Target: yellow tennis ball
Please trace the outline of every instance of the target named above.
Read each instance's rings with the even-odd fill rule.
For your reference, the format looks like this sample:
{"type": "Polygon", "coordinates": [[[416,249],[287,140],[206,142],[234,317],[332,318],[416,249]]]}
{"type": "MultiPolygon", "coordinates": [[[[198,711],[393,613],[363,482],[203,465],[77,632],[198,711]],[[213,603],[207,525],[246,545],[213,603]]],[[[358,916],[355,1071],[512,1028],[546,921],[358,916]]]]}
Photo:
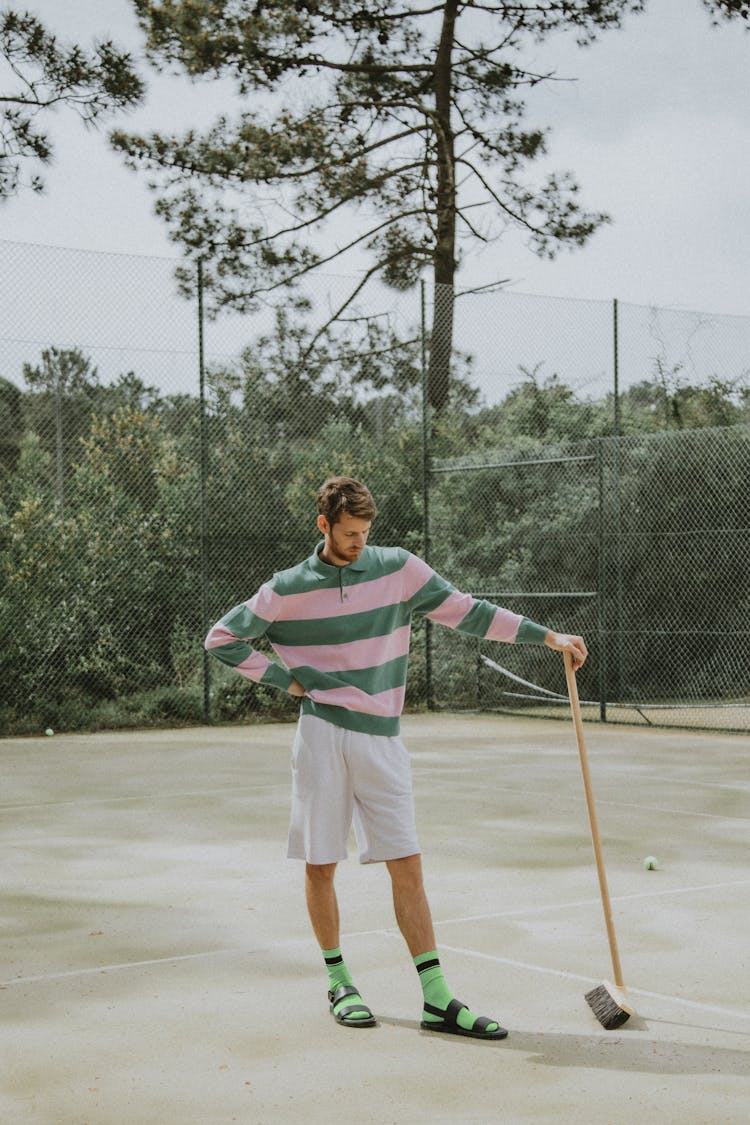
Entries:
{"type": "Polygon", "coordinates": [[[45,735],[48,736],[53,736],[55,731],[51,728],[47,728],[45,731],[45,735]]]}
{"type": "Polygon", "coordinates": [[[644,868],[648,870],[655,870],[658,865],[657,857],[650,855],[644,858],[643,863],[644,868]]]}

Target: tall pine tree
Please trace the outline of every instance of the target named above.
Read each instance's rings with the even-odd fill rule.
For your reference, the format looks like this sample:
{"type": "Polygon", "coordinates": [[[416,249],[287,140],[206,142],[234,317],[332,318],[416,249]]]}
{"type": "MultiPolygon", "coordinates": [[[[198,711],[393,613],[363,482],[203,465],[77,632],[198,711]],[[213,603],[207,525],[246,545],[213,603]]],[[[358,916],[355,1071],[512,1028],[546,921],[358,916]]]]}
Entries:
{"type": "Polygon", "coordinates": [[[133,0],[153,61],[198,76],[234,78],[242,105],[234,120],[224,115],[204,134],[192,129],[183,136],[114,134],[113,141],[131,165],[156,172],[157,210],[188,254],[206,258],[206,280],[217,304],[247,310],[350,251],[367,250],[367,270],[330,318],[340,317],[373,276],[397,288],[411,287],[425,267],[433,269],[435,303],[428,375],[431,406],[442,411],[448,398],[455,279],[462,240],[495,240],[508,226],[523,229],[534,252],[551,258],[561,247],[583,245],[607,216],[585,211],[577,200],[577,185],[569,173],[549,175],[536,184],[528,180],[528,167],[545,152],[546,130],[525,125],[525,93],[553,76],[526,69],[527,46],[567,30],[584,46],[643,6],[643,0],[557,0],[510,2],[503,0],[403,0],[133,0]]]}

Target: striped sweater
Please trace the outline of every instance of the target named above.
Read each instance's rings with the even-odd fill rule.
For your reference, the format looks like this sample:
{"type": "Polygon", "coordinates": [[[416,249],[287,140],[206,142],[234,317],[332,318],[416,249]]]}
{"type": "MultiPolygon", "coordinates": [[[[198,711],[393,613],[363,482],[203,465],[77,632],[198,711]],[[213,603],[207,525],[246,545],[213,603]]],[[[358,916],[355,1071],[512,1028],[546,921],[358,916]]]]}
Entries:
{"type": "Polygon", "coordinates": [[[459,592],[418,557],[401,548],[366,546],[358,560],[341,568],[324,563],[318,555],[322,542],[314,554],[299,565],[277,573],[249,600],[230,610],[208,633],[204,645],[217,658],[254,682],[287,690],[295,678],[305,690],[300,709],[346,729],[384,735],[397,735],[405,697],[411,621],[415,613],[467,635],[509,643],[543,644],[547,629],[521,616],[459,592]],[[254,650],[250,642],[264,635],[282,663],[254,650]]]}

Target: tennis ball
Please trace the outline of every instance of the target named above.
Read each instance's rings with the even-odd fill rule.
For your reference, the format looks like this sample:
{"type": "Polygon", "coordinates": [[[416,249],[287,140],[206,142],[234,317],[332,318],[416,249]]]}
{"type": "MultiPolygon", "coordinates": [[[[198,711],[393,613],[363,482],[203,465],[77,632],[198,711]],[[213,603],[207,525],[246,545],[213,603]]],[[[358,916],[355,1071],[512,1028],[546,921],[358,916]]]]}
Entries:
{"type": "Polygon", "coordinates": [[[51,728],[47,728],[45,731],[45,735],[48,736],[53,736],[55,731],[51,728]]]}
{"type": "Polygon", "coordinates": [[[644,858],[643,863],[644,868],[648,870],[655,870],[658,865],[657,857],[650,855],[644,858]]]}

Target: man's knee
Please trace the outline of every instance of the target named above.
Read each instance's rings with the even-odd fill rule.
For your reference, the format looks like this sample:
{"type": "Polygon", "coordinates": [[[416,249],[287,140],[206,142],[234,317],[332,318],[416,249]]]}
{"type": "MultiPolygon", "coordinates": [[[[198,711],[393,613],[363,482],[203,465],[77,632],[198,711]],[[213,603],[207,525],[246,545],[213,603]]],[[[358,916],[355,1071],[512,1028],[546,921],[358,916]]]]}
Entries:
{"type": "Polygon", "coordinates": [[[387,861],[387,867],[393,882],[400,883],[409,883],[413,885],[421,886],[423,881],[421,855],[419,853],[394,860],[387,861]]]}
{"type": "Polygon", "coordinates": [[[332,883],[334,878],[337,865],[336,863],[324,864],[314,864],[306,863],[306,876],[308,880],[318,886],[323,886],[332,883]]]}

